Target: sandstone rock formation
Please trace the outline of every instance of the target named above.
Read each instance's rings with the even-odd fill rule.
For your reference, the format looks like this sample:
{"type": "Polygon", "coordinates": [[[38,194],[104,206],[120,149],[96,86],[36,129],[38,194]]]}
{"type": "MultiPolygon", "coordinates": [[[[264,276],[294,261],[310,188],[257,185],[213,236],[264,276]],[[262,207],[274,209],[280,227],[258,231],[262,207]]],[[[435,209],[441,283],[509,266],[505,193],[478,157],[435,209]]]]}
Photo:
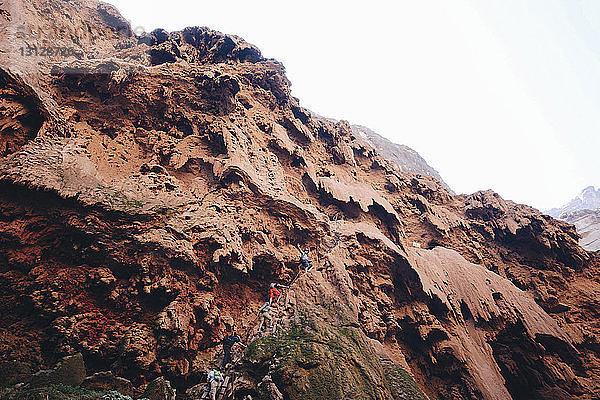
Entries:
{"type": "Polygon", "coordinates": [[[115,9],[93,0],[29,0],[1,5],[3,21],[0,109],[0,384],[10,386],[70,355],[82,353],[89,374],[108,371],[131,382],[138,396],[152,383],[167,380],[179,396],[205,380],[205,369],[217,362],[222,338],[232,324],[242,333],[253,331],[257,308],[266,300],[269,282],[290,283],[299,273],[297,244],[309,250],[316,268],[300,275],[277,305],[277,333],[253,340],[237,365],[234,397],[305,399],[371,398],[376,399],[594,399],[600,391],[600,287],[597,256],[580,248],[574,227],[487,191],[455,197],[432,177],[405,172],[353,132],[348,122],[334,122],[315,116],[290,95],[290,86],[280,62],[263,58],[258,49],[239,38],[196,26],[172,33],[158,30],[137,38],[115,9]],[[35,33],[35,43],[75,48],[75,56],[18,57],[17,26],[27,38],[35,33]]]}

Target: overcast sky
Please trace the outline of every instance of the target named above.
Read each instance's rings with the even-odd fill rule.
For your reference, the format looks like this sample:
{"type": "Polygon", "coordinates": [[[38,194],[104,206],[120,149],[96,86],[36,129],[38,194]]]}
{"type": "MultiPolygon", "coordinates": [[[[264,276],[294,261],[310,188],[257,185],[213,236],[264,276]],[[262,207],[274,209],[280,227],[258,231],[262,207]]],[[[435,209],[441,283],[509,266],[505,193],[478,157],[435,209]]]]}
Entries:
{"type": "Polygon", "coordinates": [[[491,188],[506,198],[545,209],[564,204],[587,185],[600,185],[600,0],[479,0],[313,1],[257,1],[110,0],[134,26],[150,31],[159,27],[173,31],[197,24],[241,36],[261,49],[264,55],[282,61],[292,82],[293,95],[300,98],[302,105],[322,115],[365,125],[394,141],[414,148],[435,168],[455,191],[465,193],[491,188]]]}

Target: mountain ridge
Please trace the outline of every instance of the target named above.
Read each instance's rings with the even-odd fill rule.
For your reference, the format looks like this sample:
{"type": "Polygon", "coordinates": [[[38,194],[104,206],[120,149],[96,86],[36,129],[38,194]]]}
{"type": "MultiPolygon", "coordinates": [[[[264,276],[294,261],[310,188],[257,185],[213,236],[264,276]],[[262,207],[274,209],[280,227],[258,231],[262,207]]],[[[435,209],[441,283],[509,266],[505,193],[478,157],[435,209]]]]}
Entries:
{"type": "MultiPolygon", "coordinates": [[[[424,175],[433,177],[443,185],[450,193],[454,194],[451,188],[444,181],[438,171],[431,167],[423,157],[416,151],[408,146],[395,143],[365,126],[357,124],[350,123],[350,127],[356,138],[364,140],[366,146],[370,146],[393,163],[399,167],[401,171],[411,173],[424,175]]],[[[328,118],[311,111],[311,113],[314,117],[337,123],[341,121],[332,118],[328,118]]]]}
{"type": "Polygon", "coordinates": [[[565,205],[559,208],[555,208],[547,211],[548,214],[572,224],[576,227],[577,231],[581,236],[580,243],[582,247],[589,251],[600,251],[600,189],[597,189],[593,186],[588,186],[575,198],[565,205]]]}
{"type": "Polygon", "coordinates": [[[545,212],[556,218],[560,218],[562,214],[568,213],[580,210],[596,210],[600,208],[600,188],[596,190],[595,186],[588,186],[580,192],[578,196],[561,207],[549,209],[545,212]]]}
{"type": "Polygon", "coordinates": [[[355,124],[351,126],[354,133],[359,135],[365,139],[379,151],[384,156],[393,162],[397,163],[401,167],[403,171],[418,174],[428,175],[439,181],[450,193],[454,194],[449,185],[445,183],[438,171],[429,165],[425,159],[416,151],[405,145],[397,144],[384,137],[367,127],[355,124]]]}

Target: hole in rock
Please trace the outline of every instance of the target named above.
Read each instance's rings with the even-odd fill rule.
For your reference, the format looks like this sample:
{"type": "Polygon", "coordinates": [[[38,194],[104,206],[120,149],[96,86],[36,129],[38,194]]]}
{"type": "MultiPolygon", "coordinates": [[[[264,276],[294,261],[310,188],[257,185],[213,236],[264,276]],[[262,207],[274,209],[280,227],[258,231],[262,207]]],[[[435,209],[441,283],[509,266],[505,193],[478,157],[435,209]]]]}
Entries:
{"type": "Polygon", "coordinates": [[[473,316],[469,308],[465,302],[461,300],[460,305],[460,310],[464,320],[469,320],[469,319],[473,320],[473,316]]]}

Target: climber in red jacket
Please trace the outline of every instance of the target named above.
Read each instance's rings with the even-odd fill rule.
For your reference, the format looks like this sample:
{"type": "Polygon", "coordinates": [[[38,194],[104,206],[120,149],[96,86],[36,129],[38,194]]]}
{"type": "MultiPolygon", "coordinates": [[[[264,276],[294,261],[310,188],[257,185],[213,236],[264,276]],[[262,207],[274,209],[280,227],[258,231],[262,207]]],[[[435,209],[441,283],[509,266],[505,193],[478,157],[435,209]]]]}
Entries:
{"type": "Polygon", "coordinates": [[[269,294],[269,303],[270,305],[273,304],[274,300],[276,302],[279,297],[280,295],[281,297],[281,293],[277,288],[275,283],[272,283],[270,287],[269,294]]]}

